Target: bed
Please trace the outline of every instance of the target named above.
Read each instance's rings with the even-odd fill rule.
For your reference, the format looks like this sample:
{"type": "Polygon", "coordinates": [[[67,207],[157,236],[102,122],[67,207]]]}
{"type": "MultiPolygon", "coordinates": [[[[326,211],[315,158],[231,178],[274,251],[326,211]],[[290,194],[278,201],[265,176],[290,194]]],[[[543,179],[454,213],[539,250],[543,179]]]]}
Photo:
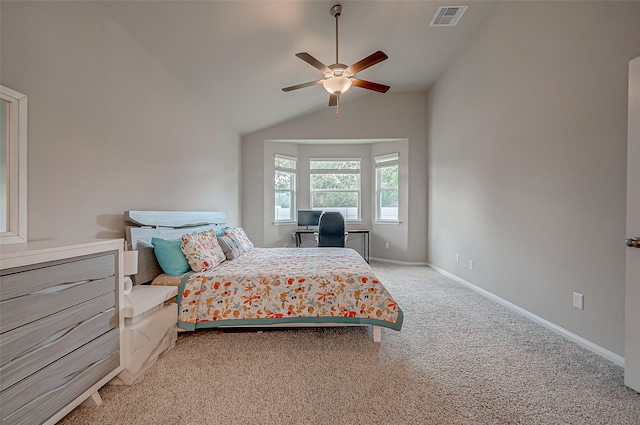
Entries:
{"type": "Polygon", "coordinates": [[[149,280],[156,284],[178,284],[178,328],[188,331],[199,329],[247,327],[344,326],[371,326],[374,341],[381,342],[381,327],[400,331],[403,320],[403,312],[389,292],[378,279],[369,265],[356,251],[348,248],[250,248],[230,260],[226,259],[214,267],[196,272],[190,270],[176,276],[168,277],[154,262],[154,254],[149,254],[149,246],[152,238],[174,239],[197,232],[214,232],[221,236],[226,229],[235,230],[225,226],[226,218],[222,212],[196,219],[182,212],[172,212],[174,220],[168,221],[157,216],[150,220],[137,212],[126,212],[127,220],[138,226],[127,226],[127,242],[131,248],[139,251],[140,264],[136,284],[149,280]],[[213,221],[212,223],[195,222],[200,220],[213,221]]]}

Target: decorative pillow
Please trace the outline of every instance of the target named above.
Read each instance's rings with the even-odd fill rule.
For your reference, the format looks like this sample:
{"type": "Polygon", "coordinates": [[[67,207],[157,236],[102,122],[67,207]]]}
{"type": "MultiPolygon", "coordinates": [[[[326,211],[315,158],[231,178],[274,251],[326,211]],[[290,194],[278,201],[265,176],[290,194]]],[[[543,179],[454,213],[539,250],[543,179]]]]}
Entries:
{"type": "Polygon", "coordinates": [[[216,237],[221,238],[219,237],[225,236],[225,230],[231,229],[231,227],[229,226],[224,226],[226,227],[216,229],[215,231],[216,237]]]}
{"type": "Polygon", "coordinates": [[[225,235],[218,238],[219,244],[225,254],[227,260],[232,260],[237,258],[243,254],[243,250],[239,241],[234,236],[230,235],[225,235]]]}
{"type": "Polygon", "coordinates": [[[215,231],[212,229],[205,232],[193,234],[183,235],[182,238],[181,249],[192,269],[196,272],[213,269],[226,258],[218,243],[215,235],[215,231]]]}
{"type": "Polygon", "coordinates": [[[152,244],[154,247],[154,252],[157,260],[164,273],[171,276],[178,276],[190,270],[191,268],[181,249],[181,240],[168,240],[157,238],[152,238],[152,244]]]}
{"type": "Polygon", "coordinates": [[[254,246],[254,245],[249,239],[244,231],[240,226],[235,228],[230,228],[224,230],[226,236],[234,236],[239,242],[242,248],[243,252],[247,252],[251,250],[254,246]]]}
{"type": "Polygon", "coordinates": [[[205,237],[211,237],[216,240],[216,242],[213,246],[213,251],[216,256],[219,260],[219,262],[222,262],[226,260],[226,257],[222,249],[217,241],[217,231],[213,229],[211,229],[205,232],[198,232],[201,234],[206,234],[205,237]]]}

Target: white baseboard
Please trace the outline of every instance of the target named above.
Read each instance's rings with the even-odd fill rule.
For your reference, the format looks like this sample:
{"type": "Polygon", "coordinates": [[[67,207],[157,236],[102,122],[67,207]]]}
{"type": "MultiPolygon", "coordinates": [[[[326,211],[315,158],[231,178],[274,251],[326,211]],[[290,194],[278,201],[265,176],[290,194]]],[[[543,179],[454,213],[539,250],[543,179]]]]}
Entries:
{"type": "Polygon", "coordinates": [[[428,266],[443,275],[506,307],[515,312],[522,315],[568,339],[610,361],[619,366],[624,367],[625,361],[623,357],[608,350],[557,325],[530,312],[483,289],[434,265],[428,264],[428,266]]]}
{"type": "Polygon", "coordinates": [[[425,262],[407,262],[395,260],[383,259],[385,258],[370,257],[369,261],[374,261],[378,262],[394,264],[408,266],[429,266],[429,263],[425,262]]]}

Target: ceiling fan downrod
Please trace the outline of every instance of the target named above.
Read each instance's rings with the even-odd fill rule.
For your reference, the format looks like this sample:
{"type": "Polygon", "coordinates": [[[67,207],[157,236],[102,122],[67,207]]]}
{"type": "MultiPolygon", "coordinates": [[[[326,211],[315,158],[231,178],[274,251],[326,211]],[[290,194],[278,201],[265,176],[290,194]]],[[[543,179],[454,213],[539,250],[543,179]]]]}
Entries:
{"type": "Polygon", "coordinates": [[[340,15],[342,10],[342,6],[338,4],[333,6],[330,11],[331,15],[335,17],[336,27],[336,62],[334,63],[338,64],[339,63],[338,56],[338,19],[340,15]]]}

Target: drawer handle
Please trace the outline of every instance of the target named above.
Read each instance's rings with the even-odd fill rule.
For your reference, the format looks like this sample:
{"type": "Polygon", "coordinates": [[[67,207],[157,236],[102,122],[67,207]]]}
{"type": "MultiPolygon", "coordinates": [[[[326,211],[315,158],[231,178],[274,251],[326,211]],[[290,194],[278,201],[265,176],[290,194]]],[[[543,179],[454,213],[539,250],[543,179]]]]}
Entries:
{"type": "Polygon", "coordinates": [[[68,334],[79,327],[96,319],[108,311],[112,311],[114,308],[110,308],[91,317],[62,329],[55,332],[45,339],[35,345],[30,347],[16,356],[13,360],[14,360],[30,353],[44,347],[53,345],[56,342],[64,338],[68,334]]]}
{"type": "Polygon", "coordinates": [[[52,344],[56,341],[62,338],[71,331],[79,326],[82,322],[69,326],[54,333],[48,337],[44,340],[29,348],[17,355],[13,360],[17,359],[41,348],[52,344]]]}
{"type": "Polygon", "coordinates": [[[86,280],[84,281],[64,283],[49,287],[32,293],[33,294],[52,294],[59,293],[77,286],[90,282],[90,280],[86,280]]]}
{"type": "Polygon", "coordinates": [[[65,385],[92,367],[101,363],[107,360],[109,358],[104,358],[86,366],[84,369],[82,369],[77,371],[61,379],[53,388],[46,392],[42,394],[30,402],[31,403],[36,402],[46,396],[50,394],[54,393],[58,391],[65,385]]]}
{"type": "Polygon", "coordinates": [[[96,362],[83,369],[66,376],[56,383],[54,387],[40,394],[35,398],[24,405],[20,407],[8,416],[4,417],[4,420],[15,414],[25,409],[29,409],[35,406],[39,405],[41,400],[52,394],[58,393],[64,386],[82,373],[93,365],[100,362],[96,362]]]}

